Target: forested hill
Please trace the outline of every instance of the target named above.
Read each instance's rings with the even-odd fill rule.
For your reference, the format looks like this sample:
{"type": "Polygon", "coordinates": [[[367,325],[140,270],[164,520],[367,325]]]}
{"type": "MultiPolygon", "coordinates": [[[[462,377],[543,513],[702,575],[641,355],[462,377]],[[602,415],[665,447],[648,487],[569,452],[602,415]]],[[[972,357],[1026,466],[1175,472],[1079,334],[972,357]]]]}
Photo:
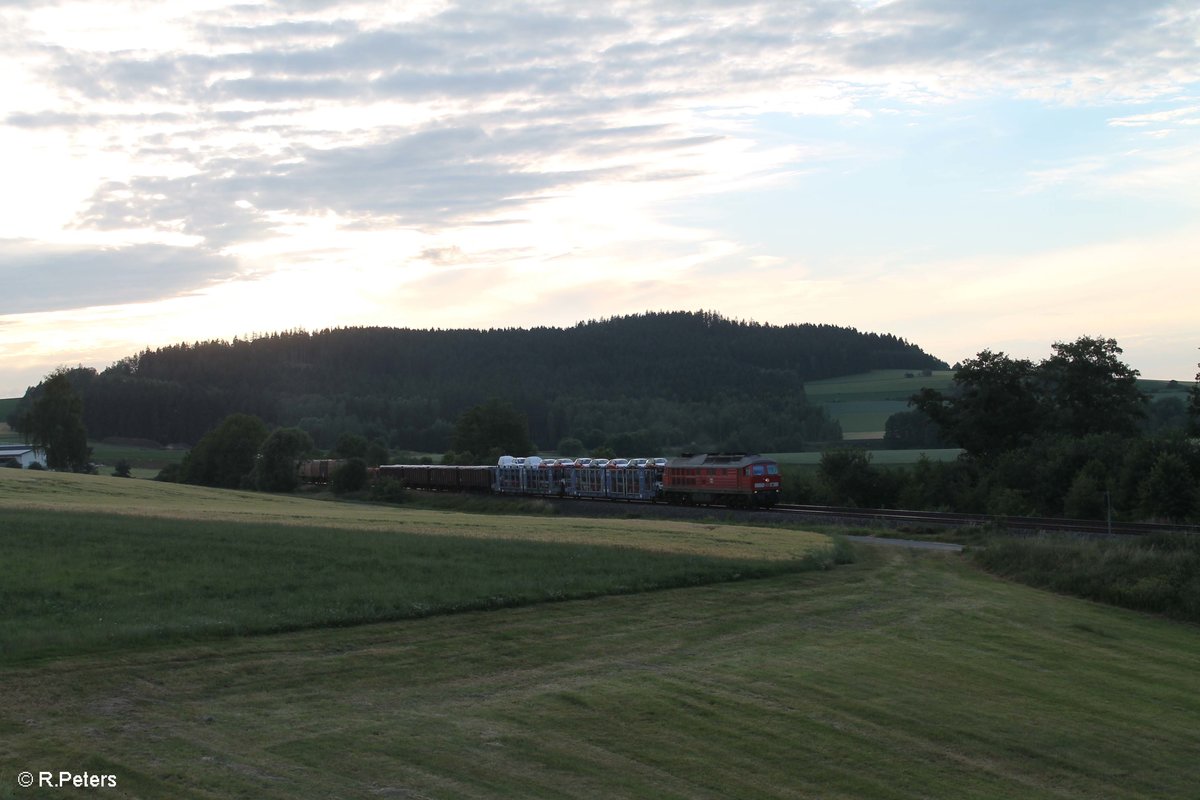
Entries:
{"type": "Polygon", "coordinates": [[[103,372],[76,371],[72,380],[84,397],[85,421],[91,437],[139,437],[165,442],[194,442],[229,412],[255,413],[270,425],[301,426],[327,447],[343,432],[357,432],[395,447],[442,452],[449,446],[453,422],[466,409],[497,397],[527,415],[533,440],[545,449],[565,438],[577,438],[590,448],[607,444],[651,451],[673,446],[800,447],[804,441],[838,438],[837,426],[804,401],[803,382],[878,368],[945,368],[945,364],[900,338],[826,325],[771,326],[730,320],[711,313],[655,313],[582,323],[569,329],[435,330],[359,328],[283,333],[246,340],[175,345],[128,357],[103,372]]]}

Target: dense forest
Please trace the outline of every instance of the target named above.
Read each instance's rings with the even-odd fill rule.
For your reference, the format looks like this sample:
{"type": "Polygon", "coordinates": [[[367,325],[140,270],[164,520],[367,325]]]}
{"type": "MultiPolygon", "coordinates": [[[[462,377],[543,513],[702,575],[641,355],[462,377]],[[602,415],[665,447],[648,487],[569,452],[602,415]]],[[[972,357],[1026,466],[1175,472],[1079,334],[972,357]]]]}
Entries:
{"type": "MultiPolygon", "coordinates": [[[[456,419],[465,411],[492,398],[508,403],[527,418],[532,439],[541,449],[553,449],[564,440],[634,455],[688,447],[799,451],[812,443],[840,440],[840,426],[805,399],[803,382],[881,368],[945,368],[945,364],[900,338],[828,325],[768,325],[727,319],[715,313],[670,312],[588,321],[567,329],[429,330],[362,328],[286,332],[252,338],[174,345],[133,355],[100,372],[83,368],[70,371],[71,381],[83,399],[85,424],[91,438],[128,437],[167,443],[194,443],[230,413],[251,413],[271,426],[296,426],[308,432],[319,447],[328,448],[347,432],[380,441],[392,448],[441,453],[449,449],[456,419]]],[[[32,387],[15,415],[36,398],[41,388],[32,387]]]]}

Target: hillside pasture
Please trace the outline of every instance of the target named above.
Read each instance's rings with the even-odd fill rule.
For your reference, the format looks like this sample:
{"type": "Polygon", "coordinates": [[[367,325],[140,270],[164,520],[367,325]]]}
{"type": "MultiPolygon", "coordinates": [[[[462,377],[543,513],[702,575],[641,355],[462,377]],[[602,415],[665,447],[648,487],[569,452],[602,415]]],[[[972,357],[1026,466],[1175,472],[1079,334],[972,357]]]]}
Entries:
{"type": "Polygon", "coordinates": [[[805,393],[810,400],[821,403],[873,400],[892,400],[905,401],[922,388],[945,390],[953,386],[953,370],[933,370],[930,376],[923,376],[920,370],[887,369],[871,371],[833,378],[804,382],[805,393]]]}
{"type": "Polygon", "coordinates": [[[880,440],[884,437],[887,419],[894,414],[910,410],[906,401],[892,400],[846,400],[820,403],[826,412],[841,425],[844,439],[848,441],[870,439],[880,440]]]}
{"type": "Polygon", "coordinates": [[[921,370],[879,370],[805,383],[805,393],[810,402],[820,405],[829,416],[840,423],[846,441],[878,440],[883,438],[887,419],[894,414],[910,410],[908,399],[923,388],[945,390],[953,385],[953,371],[945,370],[933,371],[930,376],[922,376],[921,370]]]}
{"type": "MultiPolygon", "coordinates": [[[[910,466],[917,463],[923,457],[933,461],[954,461],[963,451],[957,448],[933,448],[931,449],[894,450],[869,450],[871,463],[878,466],[910,466]]],[[[820,464],[822,452],[798,452],[796,453],[774,453],[764,454],[782,464],[798,465],[810,467],[815,467],[820,464]]]]}
{"type": "Polygon", "coordinates": [[[92,460],[100,466],[98,471],[104,474],[110,474],[118,462],[124,460],[132,466],[132,474],[136,477],[153,478],[164,466],[181,463],[187,451],[180,449],[169,449],[122,442],[89,442],[92,452],[92,460]]]}

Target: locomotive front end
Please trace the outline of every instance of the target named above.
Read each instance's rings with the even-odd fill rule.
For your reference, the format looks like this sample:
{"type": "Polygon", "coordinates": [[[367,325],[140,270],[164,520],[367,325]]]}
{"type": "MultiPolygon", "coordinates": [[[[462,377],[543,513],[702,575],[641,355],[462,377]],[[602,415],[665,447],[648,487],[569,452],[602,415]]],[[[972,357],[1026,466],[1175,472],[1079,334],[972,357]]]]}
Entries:
{"type": "Polygon", "coordinates": [[[745,470],[747,487],[751,494],[753,505],[766,508],[776,505],[779,501],[781,493],[781,477],[777,462],[765,459],[747,466],[745,470]]]}

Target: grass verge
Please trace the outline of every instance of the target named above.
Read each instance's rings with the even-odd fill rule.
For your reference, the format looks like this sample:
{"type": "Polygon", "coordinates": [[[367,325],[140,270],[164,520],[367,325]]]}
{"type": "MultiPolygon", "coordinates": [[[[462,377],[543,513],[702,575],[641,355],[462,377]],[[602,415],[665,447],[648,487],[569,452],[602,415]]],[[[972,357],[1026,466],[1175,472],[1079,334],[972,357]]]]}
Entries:
{"type": "Polygon", "coordinates": [[[973,549],[975,561],[992,573],[1038,587],[1127,608],[1160,614],[1200,624],[1200,538],[1183,534],[1146,536],[1117,539],[1087,539],[1065,536],[1016,537],[1012,536],[991,536],[982,547],[973,549]]]}

